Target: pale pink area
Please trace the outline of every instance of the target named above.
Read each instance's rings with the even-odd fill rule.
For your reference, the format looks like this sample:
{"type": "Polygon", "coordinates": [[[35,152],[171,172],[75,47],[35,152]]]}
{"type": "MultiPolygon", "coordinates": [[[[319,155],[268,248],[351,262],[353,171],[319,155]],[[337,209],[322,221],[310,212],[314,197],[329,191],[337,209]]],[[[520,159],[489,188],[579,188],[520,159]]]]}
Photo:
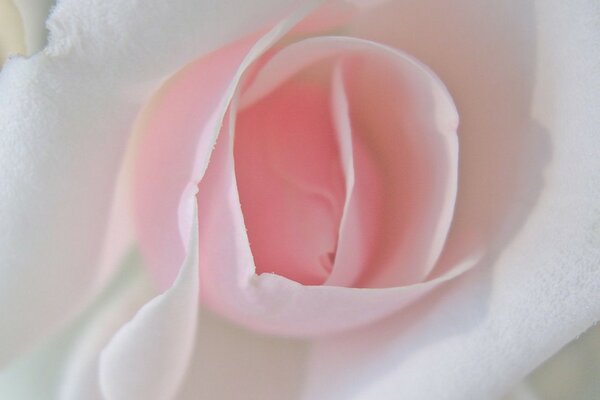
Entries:
{"type": "Polygon", "coordinates": [[[173,280],[185,255],[179,217],[182,196],[192,181],[198,146],[204,146],[205,150],[199,154],[203,157],[208,157],[212,146],[209,135],[205,130],[234,75],[253,42],[247,40],[231,45],[198,60],[171,79],[146,112],[137,145],[138,153],[136,159],[134,175],[134,196],[137,230],[142,252],[161,287],[167,288],[173,280]]]}
{"type": "Polygon", "coordinates": [[[329,0],[309,15],[292,30],[291,34],[315,34],[321,32],[332,31],[340,28],[344,29],[353,19],[360,16],[360,13],[364,13],[365,9],[377,6],[390,0],[329,0]]]}
{"type": "Polygon", "coordinates": [[[313,34],[335,29],[350,21],[356,15],[358,10],[357,6],[346,0],[334,0],[327,2],[309,15],[292,30],[291,34],[313,34]]]}
{"type": "Polygon", "coordinates": [[[303,285],[282,276],[269,273],[255,275],[253,259],[238,195],[232,154],[229,118],[227,119],[212,155],[211,162],[201,183],[198,191],[201,299],[207,306],[221,315],[256,330],[278,334],[297,336],[321,335],[343,330],[374,321],[393,312],[417,299],[440,283],[452,278],[472,266],[475,260],[471,259],[456,263],[450,273],[433,280],[408,286],[378,289],[367,289],[327,286],[303,285]]]}
{"type": "Polygon", "coordinates": [[[359,287],[361,277],[369,270],[383,222],[383,177],[376,167],[376,157],[370,153],[364,141],[359,135],[353,134],[354,128],[350,116],[349,104],[342,74],[341,64],[337,63],[333,72],[331,87],[331,102],[333,117],[335,122],[346,184],[346,195],[342,220],[339,229],[338,247],[332,272],[325,284],[335,286],[359,287]]]}
{"type": "Polygon", "coordinates": [[[257,330],[295,336],[327,334],[371,322],[404,307],[438,285],[470,268],[476,259],[445,262],[446,273],[424,282],[437,261],[451,219],[456,181],[456,110],[444,87],[429,70],[400,52],[370,42],[347,38],[321,38],[302,41],[254,64],[260,69],[245,78],[221,122],[221,104],[249,46],[239,43],[195,63],[169,83],[150,113],[141,141],[137,174],[138,227],[143,250],[162,285],[170,283],[183,256],[182,235],[188,205],[181,201],[197,191],[201,301],[221,315],[257,330]],[[323,60],[331,60],[326,80],[297,79],[297,73],[323,60]],[[212,130],[222,127],[212,154],[212,130]],[[207,163],[210,158],[204,177],[197,166],[207,163]]]}
{"type": "Polygon", "coordinates": [[[304,284],[322,284],[327,278],[331,270],[337,244],[337,232],[340,221],[344,199],[344,184],[334,131],[329,110],[327,90],[316,85],[295,85],[283,86],[252,106],[245,109],[238,115],[235,140],[235,167],[240,199],[257,273],[270,272],[284,276],[304,284]]]}
{"type": "Polygon", "coordinates": [[[376,162],[379,175],[383,180],[383,226],[377,237],[375,255],[362,277],[361,284],[368,287],[381,287],[398,286],[421,281],[433,270],[442,250],[452,220],[457,188],[457,156],[458,146],[456,134],[458,120],[456,110],[436,108],[437,96],[448,96],[442,91],[423,91],[428,75],[415,73],[415,64],[403,62],[393,57],[372,57],[353,56],[345,61],[345,79],[351,118],[355,134],[365,142],[372,159],[376,162]]]}
{"type": "Polygon", "coordinates": [[[297,73],[320,60],[344,55],[340,62],[341,88],[333,98],[339,109],[339,102],[347,102],[346,110],[336,110],[336,120],[344,119],[342,114],[349,113],[346,130],[352,138],[345,173],[361,175],[349,178],[356,187],[347,193],[346,218],[341,227],[341,248],[337,253],[332,275],[326,284],[367,287],[391,287],[419,282],[433,270],[442,250],[452,220],[457,184],[458,141],[456,135],[458,120],[456,110],[446,104],[449,95],[435,76],[414,60],[369,42],[342,38],[317,39],[303,41],[284,49],[264,66],[242,98],[242,104],[251,104],[297,73]]]}

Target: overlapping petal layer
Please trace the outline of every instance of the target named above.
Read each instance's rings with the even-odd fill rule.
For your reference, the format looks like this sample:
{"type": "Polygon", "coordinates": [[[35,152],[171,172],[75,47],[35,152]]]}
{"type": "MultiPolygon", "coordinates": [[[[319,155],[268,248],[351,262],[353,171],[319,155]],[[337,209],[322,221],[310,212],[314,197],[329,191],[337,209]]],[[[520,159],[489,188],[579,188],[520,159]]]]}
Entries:
{"type": "MultiPolygon", "coordinates": [[[[239,77],[259,54],[260,46],[249,50],[252,39],[240,42],[202,59],[184,71],[165,87],[161,96],[153,106],[140,147],[137,178],[138,222],[149,261],[164,284],[172,279],[174,261],[181,257],[181,243],[177,233],[184,229],[186,222],[176,216],[183,211],[177,200],[199,183],[198,192],[202,297],[210,307],[235,320],[260,330],[291,335],[313,335],[342,330],[374,320],[406,305],[441,282],[459,274],[474,263],[474,258],[442,267],[447,272],[422,283],[438,259],[451,218],[456,175],[456,112],[444,87],[431,73],[415,61],[396,51],[369,42],[345,38],[320,38],[307,40],[291,46],[275,56],[259,71],[247,91],[243,90],[233,97],[239,77]],[[381,279],[369,289],[330,286],[306,286],[280,275],[268,273],[255,274],[254,256],[249,246],[244,218],[251,222],[254,215],[245,216],[240,209],[232,148],[238,97],[242,108],[240,113],[252,113],[251,106],[304,66],[332,57],[344,55],[359,57],[357,62],[349,59],[347,69],[353,73],[366,73],[356,65],[368,64],[372,57],[374,66],[387,65],[398,78],[391,81],[393,89],[386,100],[393,106],[389,111],[374,109],[368,117],[385,120],[393,115],[403,116],[404,125],[393,119],[398,131],[381,132],[382,125],[372,127],[378,134],[357,139],[373,143],[377,137],[389,137],[391,141],[380,143],[376,151],[386,153],[382,147],[392,149],[379,174],[389,176],[384,186],[395,193],[390,205],[395,211],[402,204],[408,212],[406,218],[390,217],[391,223],[405,223],[406,249],[391,245],[397,238],[384,229],[378,256],[390,249],[397,253],[381,271],[371,274],[381,279]],[[229,111],[209,163],[208,154],[227,107],[229,111]],[[394,149],[402,150],[403,145],[416,154],[414,159],[395,157],[394,149]],[[399,172],[410,178],[397,179],[399,172]],[[388,277],[389,271],[401,277],[388,277]],[[208,161],[206,176],[201,176],[208,161]],[[421,208],[411,208],[410,201],[421,208]],[[425,226],[424,236],[418,232],[425,226]]],[[[345,280],[349,286],[364,274],[368,283],[371,260],[363,259],[360,266],[334,265],[334,269],[355,269],[337,274],[338,283],[345,280]]],[[[339,75],[334,103],[347,102],[363,96],[372,101],[378,90],[349,86],[355,96],[345,101],[342,87],[346,78],[339,75]]],[[[361,225],[356,223],[341,230],[344,238],[351,232],[360,232],[361,225]]],[[[357,191],[368,192],[370,181],[366,179],[357,184],[357,191]]],[[[268,253],[268,243],[257,239],[258,250],[268,253]]],[[[350,248],[339,259],[350,263],[353,258],[350,248]]],[[[346,112],[352,117],[351,106],[361,106],[349,103],[346,112]]],[[[265,49],[272,45],[264,41],[258,44],[265,49]]],[[[373,71],[366,71],[367,77],[372,77],[373,71]]],[[[363,175],[368,168],[364,168],[357,173],[363,175]]],[[[266,260],[258,253],[258,260],[266,260]]]]}

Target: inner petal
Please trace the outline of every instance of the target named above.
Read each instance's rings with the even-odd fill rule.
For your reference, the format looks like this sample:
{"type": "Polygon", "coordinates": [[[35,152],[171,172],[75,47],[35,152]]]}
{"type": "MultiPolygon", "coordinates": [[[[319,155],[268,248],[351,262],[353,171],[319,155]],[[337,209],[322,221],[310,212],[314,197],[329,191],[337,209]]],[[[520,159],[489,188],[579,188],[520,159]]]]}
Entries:
{"type": "Polygon", "coordinates": [[[366,287],[379,287],[400,286],[422,281],[433,270],[441,252],[451,223],[456,195],[458,145],[456,131],[458,120],[456,111],[446,91],[425,68],[400,53],[383,52],[348,57],[344,62],[343,75],[353,133],[361,139],[377,164],[383,187],[381,211],[384,216],[376,245],[373,250],[374,258],[358,285],[366,287]]]}
{"type": "Polygon", "coordinates": [[[303,284],[314,285],[322,284],[329,276],[334,261],[338,238],[338,230],[344,203],[344,182],[334,128],[331,118],[329,94],[327,88],[305,82],[297,83],[290,81],[242,111],[238,114],[234,149],[239,196],[257,273],[275,273],[303,284]]]}

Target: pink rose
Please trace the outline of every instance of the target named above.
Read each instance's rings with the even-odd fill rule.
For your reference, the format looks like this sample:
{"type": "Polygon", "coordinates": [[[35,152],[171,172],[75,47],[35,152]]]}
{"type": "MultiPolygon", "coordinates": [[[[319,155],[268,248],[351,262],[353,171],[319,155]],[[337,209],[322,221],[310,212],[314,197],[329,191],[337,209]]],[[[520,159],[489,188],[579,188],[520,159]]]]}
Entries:
{"type": "Polygon", "coordinates": [[[140,128],[134,177],[136,219],[143,254],[165,288],[169,287],[185,255],[184,243],[188,242],[191,205],[197,201],[198,213],[201,298],[208,308],[258,330],[296,336],[329,333],[357,326],[397,311],[430,289],[464,271],[473,261],[455,264],[437,263],[451,223],[456,193],[458,150],[456,109],[444,86],[426,67],[397,50],[350,37],[319,36],[280,46],[277,42],[290,29],[301,16],[291,15],[258,41],[255,34],[198,60],[164,85],[140,128]]]}
{"type": "MultiPolygon", "coordinates": [[[[231,398],[367,399],[498,398],[542,361],[597,320],[599,314],[597,260],[597,158],[593,156],[599,97],[593,90],[595,54],[579,43],[597,43],[598,32],[581,23],[591,16],[587,4],[494,5],[387,2],[365,9],[362,1],[301,2],[264,0],[249,5],[245,2],[151,1],[142,8],[126,2],[74,2],[62,0],[49,18],[50,40],[40,53],[6,62],[0,76],[0,233],[0,327],[0,363],[5,369],[0,394],[9,398],[104,399],[231,398]],[[409,51],[440,74],[456,101],[462,124],[446,88],[430,69],[403,51],[409,51]],[[39,377],[44,365],[60,366],[46,382],[39,377]],[[236,323],[232,327],[206,311],[210,310],[236,323]],[[29,378],[41,383],[19,386],[18,381],[29,378]]],[[[33,24],[18,2],[27,36],[33,24]]]]}

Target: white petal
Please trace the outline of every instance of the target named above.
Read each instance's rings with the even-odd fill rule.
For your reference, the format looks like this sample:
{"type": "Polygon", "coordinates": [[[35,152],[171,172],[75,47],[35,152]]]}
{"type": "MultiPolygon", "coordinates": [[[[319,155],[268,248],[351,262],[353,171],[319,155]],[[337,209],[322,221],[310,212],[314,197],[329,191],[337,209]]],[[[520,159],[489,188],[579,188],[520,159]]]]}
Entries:
{"type": "Polygon", "coordinates": [[[173,397],[182,381],[193,350],[199,302],[198,255],[198,239],[197,212],[194,212],[186,258],[178,276],[171,288],[142,307],[133,319],[119,330],[101,353],[99,367],[99,379],[101,391],[107,400],[125,400],[129,399],[166,400],[173,397]]]}
{"type": "Polygon", "coordinates": [[[101,350],[105,347],[115,332],[135,315],[136,311],[156,294],[143,270],[144,267],[137,253],[133,253],[128,259],[124,270],[101,298],[100,304],[82,316],[83,321],[78,322],[79,328],[73,340],[73,345],[66,355],[65,365],[57,382],[58,388],[56,392],[57,398],[61,400],[105,400],[102,395],[99,382],[99,359],[101,350]]]}
{"type": "Polygon", "coordinates": [[[0,365],[4,363],[76,314],[96,294],[110,274],[99,267],[112,195],[118,170],[136,117],[141,107],[162,82],[192,60],[256,28],[279,15],[293,0],[232,1],[219,3],[210,1],[180,0],[168,2],[151,0],[138,7],[137,2],[129,0],[90,1],[63,0],[54,10],[48,22],[50,33],[49,46],[29,59],[10,59],[0,73],[0,308],[0,365]]]}
{"type": "Polygon", "coordinates": [[[183,400],[211,399],[220,400],[254,399],[267,400],[293,400],[298,399],[302,390],[308,348],[306,341],[260,335],[231,324],[203,310],[200,314],[195,351],[188,375],[178,399],[183,400]]]}
{"type": "Polygon", "coordinates": [[[65,363],[65,358],[72,344],[74,333],[70,331],[45,343],[15,362],[11,366],[0,371],[0,398],[14,400],[27,400],[36,399],[55,400],[58,385],[62,377],[62,369],[65,363]]]}
{"type": "Polygon", "coordinates": [[[127,257],[121,265],[120,271],[108,287],[91,307],[65,329],[42,343],[0,372],[0,398],[15,400],[43,399],[47,400],[60,399],[82,399],[91,400],[95,398],[88,391],[76,393],[83,386],[81,378],[90,360],[105,343],[116,328],[129,319],[140,306],[155,294],[148,281],[136,254],[132,253],[131,257],[127,257]],[[105,332],[110,332],[104,342],[100,341],[99,348],[94,348],[105,332]],[[66,396],[70,393],[71,397],[66,396]]]}
{"type": "MultiPolygon", "coordinates": [[[[519,164],[518,191],[510,204],[519,210],[523,225],[519,228],[514,214],[499,214],[512,226],[502,225],[502,232],[509,234],[510,243],[495,242],[496,256],[488,258],[488,268],[476,268],[418,307],[379,325],[345,336],[322,341],[315,346],[306,399],[491,399],[501,396],[530,371],[600,318],[600,241],[598,199],[600,195],[600,160],[598,156],[600,119],[600,77],[598,73],[600,32],[597,28],[600,5],[592,1],[538,1],[535,9],[519,1],[492,7],[486,3],[459,2],[436,7],[428,2],[417,5],[400,5],[392,15],[404,15],[415,24],[430,29],[415,40],[425,47],[423,60],[437,60],[431,44],[444,42],[438,62],[428,63],[446,79],[458,103],[466,139],[471,139],[469,128],[489,126],[489,130],[479,130],[479,136],[495,144],[496,157],[486,158],[488,149],[482,139],[475,141],[485,162],[507,167],[512,157],[510,143],[499,141],[495,134],[503,134],[526,150],[526,165],[519,164]],[[536,117],[547,131],[533,130],[536,117]],[[545,159],[547,163],[542,186],[539,178],[545,159]],[[528,58],[534,54],[536,58],[536,70],[528,58]],[[536,34],[536,54],[530,51],[536,34]],[[478,60],[466,58],[466,54],[478,54],[478,60]],[[519,135],[535,142],[518,142],[519,135]],[[533,104],[534,118],[528,113],[533,104]]],[[[486,199],[474,187],[467,193],[473,201],[486,199]]],[[[501,191],[507,179],[493,181],[501,191]]],[[[468,152],[473,143],[466,142],[466,162],[469,166],[468,152]]],[[[477,183],[472,175],[464,185],[477,183]]],[[[403,20],[393,22],[404,29],[403,20]]]]}

